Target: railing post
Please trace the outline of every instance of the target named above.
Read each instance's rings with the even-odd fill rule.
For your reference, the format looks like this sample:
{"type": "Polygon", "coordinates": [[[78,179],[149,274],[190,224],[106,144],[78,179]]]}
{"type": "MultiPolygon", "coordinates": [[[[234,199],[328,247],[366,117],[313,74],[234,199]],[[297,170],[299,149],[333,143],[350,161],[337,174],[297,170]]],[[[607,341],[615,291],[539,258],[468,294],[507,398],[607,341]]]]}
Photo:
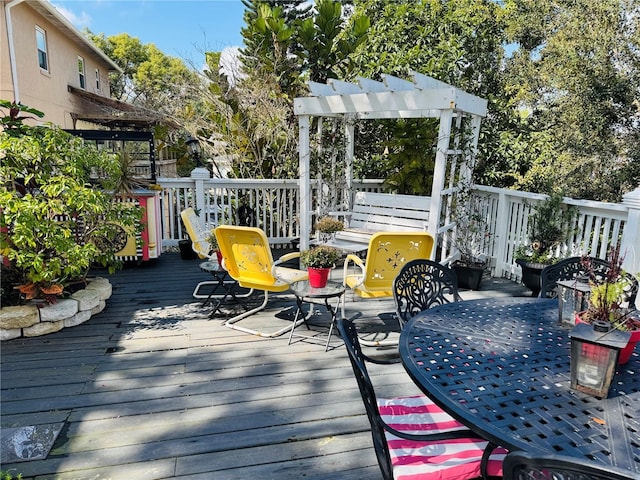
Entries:
{"type": "Polygon", "coordinates": [[[640,186],[633,191],[623,195],[622,204],[628,208],[628,217],[625,223],[620,252],[625,255],[623,268],[630,273],[637,274],[640,270],[640,186]]]}
{"type": "Polygon", "coordinates": [[[507,249],[508,233],[511,221],[503,221],[509,218],[509,200],[503,190],[498,194],[498,204],[494,235],[494,254],[496,263],[494,267],[493,276],[503,277],[505,269],[511,271],[511,263],[508,258],[508,247],[507,249]]]}
{"type": "Polygon", "coordinates": [[[195,184],[195,203],[194,208],[199,215],[204,226],[206,218],[205,206],[204,183],[205,181],[210,179],[210,173],[208,169],[203,167],[197,167],[191,171],[191,179],[193,179],[195,184]]]}

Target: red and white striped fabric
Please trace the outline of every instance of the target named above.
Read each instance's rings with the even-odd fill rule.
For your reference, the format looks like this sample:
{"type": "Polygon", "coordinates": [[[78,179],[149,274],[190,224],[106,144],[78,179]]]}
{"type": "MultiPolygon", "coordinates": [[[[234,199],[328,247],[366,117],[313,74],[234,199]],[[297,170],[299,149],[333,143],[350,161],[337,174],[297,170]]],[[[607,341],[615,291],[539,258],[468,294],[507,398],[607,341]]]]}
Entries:
{"type": "MultiPolygon", "coordinates": [[[[430,442],[405,440],[386,433],[395,480],[465,480],[481,477],[481,460],[484,449],[488,442],[477,438],[468,438],[445,440],[430,442]]],[[[465,429],[464,425],[454,419],[437,406],[427,397],[423,395],[388,399],[378,398],[378,408],[383,421],[395,429],[407,434],[438,433],[465,429]]],[[[492,476],[502,476],[502,463],[507,451],[501,448],[496,448],[490,458],[488,465],[488,474],[492,476]]]]}

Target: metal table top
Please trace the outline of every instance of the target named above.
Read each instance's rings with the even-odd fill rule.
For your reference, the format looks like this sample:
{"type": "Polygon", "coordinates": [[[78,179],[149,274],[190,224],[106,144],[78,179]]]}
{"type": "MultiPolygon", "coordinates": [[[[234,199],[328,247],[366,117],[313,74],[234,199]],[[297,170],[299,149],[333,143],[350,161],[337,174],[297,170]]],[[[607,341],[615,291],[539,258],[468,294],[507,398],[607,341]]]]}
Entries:
{"type": "Polygon", "coordinates": [[[627,365],[619,366],[607,399],[599,399],[570,389],[570,327],[559,325],[557,300],[522,298],[492,299],[456,302],[422,312],[408,323],[402,332],[399,345],[401,358],[406,370],[420,388],[447,412],[484,437],[511,450],[553,453],[588,459],[640,474],[640,352],[636,351],[627,365]]]}

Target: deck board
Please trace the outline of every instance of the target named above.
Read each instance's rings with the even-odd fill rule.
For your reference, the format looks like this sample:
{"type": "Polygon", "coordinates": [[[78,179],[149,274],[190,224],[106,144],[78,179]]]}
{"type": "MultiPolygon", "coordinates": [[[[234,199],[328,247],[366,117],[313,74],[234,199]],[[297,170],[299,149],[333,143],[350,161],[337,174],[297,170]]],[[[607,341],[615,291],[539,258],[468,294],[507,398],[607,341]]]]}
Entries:
{"type": "MultiPolygon", "coordinates": [[[[331,344],[336,347],[325,353],[322,345],[299,340],[288,346],[286,335],[270,340],[223,327],[223,317],[208,318],[209,309],[191,296],[196,283],[210,279],[196,261],[181,260],[178,254],[169,253],[146,265],[128,268],[109,276],[114,290],[105,310],[84,324],[42,337],[4,341],[0,350],[2,383],[1,426],[5,428],[64,421],[64,428],[46,459],[4,465],[0,468],[23,474],[24,479],[161,479],[165,478],[208,479],[335,479],[381,478],[371,444],[369,427],[346,354],[337,337],[331,344]]],[[[268,330],[292,321],[295,303],[291,294],[273,295],[267,309],[246,322],[268,330]]],[[[389,324],[393,310],[392,300],[354,301],[347,297],[347,315],[379,327],[389,324]]],[[[409,394],[418,392],[400,365],[372,368],[372,377],[383,395],[409,394]]],[[[523,290],[507,285],[511,290],[496,292],[492,284],[485,295],[506,295],[523,290]]],[[[230,302],[222,308],[226,314],[244,307],[230,302]]],[[[317,320],[328,322],[325,312],[317,320]]]]}

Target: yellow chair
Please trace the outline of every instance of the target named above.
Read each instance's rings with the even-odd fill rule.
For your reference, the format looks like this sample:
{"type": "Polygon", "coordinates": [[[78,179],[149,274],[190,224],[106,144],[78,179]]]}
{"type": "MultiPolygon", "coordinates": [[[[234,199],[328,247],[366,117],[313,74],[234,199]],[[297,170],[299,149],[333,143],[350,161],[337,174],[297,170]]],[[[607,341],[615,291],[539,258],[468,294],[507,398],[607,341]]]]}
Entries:
{"type": "MultiPolygon", "coordinates": [[[[348,254],[344,263],[343,284],[351,289],[354,295],[363,298],[384,298],[393,296],[393,284],[394,280],[402,268],[407,262],[417,259],[430,259],[434,243],[433,237],[428,232],[380,232],[373,235],[370,240],[365,261],[354,254],[348,254]],[[351,263],[354,268],[349,268],[351,263]]],[[[371,341],[361,340],[362,343],[369,345],[395,345],[398,341],[371,341]]],[[[345,295],[342,299],[342,316],[346,319],[345,310],[345,295]]]]}
{"type": "Polygon", "coordinates": [[[211,255],[211,246],[207,240],[213,231],[208,231],[202,227],[200,219],[196,214],[193,208],[190,207],[180,212],[182,220],[192,244],[192,249],[198,254],[199,258],[211,260],[215,258],[215,255],[211,255]]]}
{"type": "MultiPolygon", "coordinates": [[[[293,252],[282,256],[274,262],[268,240],[263,230],[253,227],[223,225],[215,228],[215,233],[223,259],[223,265],[231,277],[238,282],[240,286],[250,289],[264,291],[264,299],[261,305],[227,320],[224,325],[231,328],[263,337],[273,337],[281,335],[294,327],[293,323],[275,331],[267,333],[237,325],[239,321],[265,308],[267,304],[269,292],[284,292],[288,290],[291,283],[308,279],[307,271],[280,266],[280,264],[296,258],[300,256],[300,252],[293,252]]],[[[299,319],[298,323],[302,323],[305,319],[299,319]]]]}

